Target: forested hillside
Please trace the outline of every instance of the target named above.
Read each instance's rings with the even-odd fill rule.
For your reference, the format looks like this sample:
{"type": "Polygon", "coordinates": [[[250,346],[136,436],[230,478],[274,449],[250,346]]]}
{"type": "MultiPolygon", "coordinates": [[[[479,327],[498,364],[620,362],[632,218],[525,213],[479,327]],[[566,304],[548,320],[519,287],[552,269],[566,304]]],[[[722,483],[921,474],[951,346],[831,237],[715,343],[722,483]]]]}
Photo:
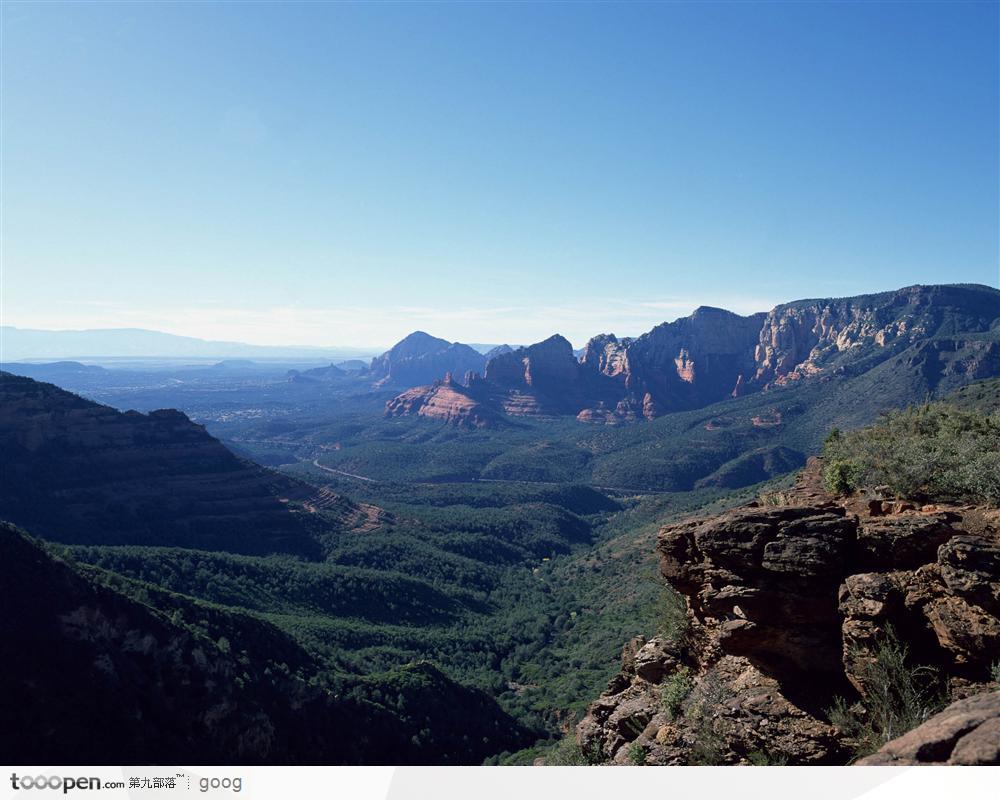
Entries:
{"type": "Polygon", "coordinates": [[[0,633],[15,658],[4,660],[0,691],[7,718],[0,737],[2,752],[14,762],[31,763],[56,754],[68,763],[98,763],[112,753],[124,763],[478,763],[487,754],[531,740],[532,734],[501,711],[487,695],[459,686],[426,661],[363,677],[351,676],[319,661],[291,637],[266,620],[73,562],[7,524],[0,527],[0,570],[6,602],[0,633]]]}

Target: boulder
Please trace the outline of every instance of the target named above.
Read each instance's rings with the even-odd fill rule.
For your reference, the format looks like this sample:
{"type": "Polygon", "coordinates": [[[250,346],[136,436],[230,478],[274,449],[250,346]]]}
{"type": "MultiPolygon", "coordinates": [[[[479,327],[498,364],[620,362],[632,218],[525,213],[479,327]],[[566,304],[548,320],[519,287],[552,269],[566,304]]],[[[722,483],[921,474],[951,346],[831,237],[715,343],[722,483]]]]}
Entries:
{"type": "Polygon", "coordinates": [[[861,566],[870,569],[912,569],[936,559],[938,547],[956,533],[951,524],[953,515],[942,513],[927,514],[908,510],[892,516],[882,516],[861,522],[858,527],[857,540],[858,559],[861,566]]]}
{"type": "Polygon", "coordinates": [[[984,765],[1000,765],[1000,691],[977,695],[957,701],[916,728],[884,745],[877,753],[860,760],[857,764],[866,766],[949,765],[979,766],[984,765]]]}
{"type": "Polygon", "coordinates": [[[659,548],[662,575],[687,597],[692,614],[698,623],[716,628],[719,646],[726,653],[745,656],[769,675],[804,678],[807,673],[837,671],[841,646],[841,621],[837,607],[837,595],[854,535],[854,522],[839,509],[806,506],[746,507],[709,519],[669,526],[660,533],[659,548]]]}

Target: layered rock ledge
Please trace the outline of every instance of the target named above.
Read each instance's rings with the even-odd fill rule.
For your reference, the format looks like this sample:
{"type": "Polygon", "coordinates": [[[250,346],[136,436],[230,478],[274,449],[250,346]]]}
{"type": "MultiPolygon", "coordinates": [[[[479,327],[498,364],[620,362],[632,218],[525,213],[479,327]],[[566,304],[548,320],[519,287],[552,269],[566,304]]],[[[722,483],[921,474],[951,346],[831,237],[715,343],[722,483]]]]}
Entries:
{"type": "MultiPolygon", "coordinates": [[[[662,576],[685,598],[687,627],[682,638],[633,641],[624,650],[622,668],[576,729],[582,750],[595,761],[661,764],[712,763],[844,763],[848,758],[846,734],[830,724],[826,713],[836,698],[861,699],[867,693],[865,664],[873,659],[877,644],[891,631],[905,646],[913,663],[931,667],[948,681],[954,699],[969,698],[941,713],[954,721],[966,709],[993,709],[999,701],[968,697],[994,689],[990,667],[1000,659],[1000,511],[967,506],[929,506],[829,497],[818,486],[819,465],[814,459],[791,491],[708,518],[688,520],[662,528],[657,542],[662,576]]],[[[980,740],[994,735],[1000,722],[977,710],[975,738],[943,755],[920,748],[916,730],[870,763],[997,763],[980,740]]],[[[921,737],[953,729],[940,720],[921,737]]]]}

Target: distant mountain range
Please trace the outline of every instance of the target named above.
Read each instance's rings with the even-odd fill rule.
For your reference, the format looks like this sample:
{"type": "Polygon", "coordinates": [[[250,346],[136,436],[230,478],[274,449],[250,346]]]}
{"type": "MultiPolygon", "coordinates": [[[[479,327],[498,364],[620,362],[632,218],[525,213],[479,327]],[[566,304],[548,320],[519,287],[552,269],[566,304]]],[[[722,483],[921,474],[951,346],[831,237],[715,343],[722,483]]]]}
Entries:
{"type": "MultiPolygon", "coordinates": [[[[926,391],[1000,374],[1000,290],[980,285],[932,285],[846,298],[800,300],[747,316],[705,306],[674,322],[665,322],[636,338],[621,338],[609,332],[593,336],[579,352],[559,333],[529,346],[466,344],[415,331],[386,351],[370,359],[346,352],[333,354],[317,348],[274,348],[206,341],[141,330],[55,332],[3,329],[5,354],[90,351],[113,360],[112,353],[128,353],[135,359],[167,353],[224,358],[215,371],[256,373],[264,380],[286,379],[306,391],[364,393],[368,391],[397,392],[384,408],[388,417],[416,415],[480,428],[513,416],[574,416],[583,422],[617,424],[701,408],[726,399],[805,381],[856,377],[876,369],[915,373],[912,385],[926,391]],[[282,356],[294,367],[282,373],[282,356]],[[264,361],[248,362],[248,354],[264,361]]],[[[113,379],[77,362],[46,364],[5,364],[7,370],[86,392],[113,379]]],[[[146,371],[140,361],[108,365],[146,371]]]]}
{"type": "Polygon", "coordinates": [[[911,286],[895,291],[840,299],[802,300],[777,306],[770,311],[744,317],[718,308],[701,307],[688,317],[660,325],[635,339],[603,334],[591,338],[578,360],[569,342],[557,334],[537,344],[484,357],[483,373],[475,369],[476,358],[461,361],[450,356],[463,346],[452,344],[444,351],[437,340],[409,337],[383,356],[381,374],[414,380],[418,374],[400,367],[420,362],[423,374],[438,371],[436,382],[408,390],[386,403],[387,416],[419,415],[477,427],[491,424],[506,415],[573,415],[585,422],[618,423],[700,408],[722,400],[776,387],[837,376],[856,377],[893,361],[895,370],[919,373],[919,384],[927,390],[1000,374],[1000,290],[978,285],[911,286]],[[405,358],[397,354],[406,343],[405,358]]]}
{"type": "Polygon", "coordinates": [[[366,362],[356,359],[305,370],[290,370],[288,376],[291,381],[301,383],[336,383],[345,378],[361,379],[375,389],[387,388],[402,389],[429,383],[447,374],[463,376],[473,373],[481,373],[491,358],[513,350],[509,345],[468,345],[435,337],[422,331],[414,331],[387,351],[366,362]]]}
{"type": "Polygon", "coordinates": [[[356,358],[369,358],[374,354],[371,348],[344,347],[268,346],[222,341],[213,341],[143,329],[40,330],[1,326],[0,331],[0,361],[7,362],[19,360],[117,358],[188,358],[211,359],[236,358],[283,358],[339,361],[356,358]]]}

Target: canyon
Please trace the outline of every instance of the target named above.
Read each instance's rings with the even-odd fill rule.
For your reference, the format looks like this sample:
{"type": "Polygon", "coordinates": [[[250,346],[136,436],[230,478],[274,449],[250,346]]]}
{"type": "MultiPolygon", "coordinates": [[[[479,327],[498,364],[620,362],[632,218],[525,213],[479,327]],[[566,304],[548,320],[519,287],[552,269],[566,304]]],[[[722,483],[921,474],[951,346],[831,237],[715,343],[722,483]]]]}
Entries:
{"type": "MultiPolygon", "coordinates": [[[[188,760],[191,736],[246,763],[323,761],[334,746],[345,763],[532,763],[567,732],[587,763],[840,764],[859,757],[858,735],[831,711],[850,716],[879,691],[871,673],[892,634],[913,664],[946,682],[948,695],[906,724],[915,730],[863,753],[873,763],[988,763],[995,716],[993,667],[1000,658],[1000,545],[993,484],[955,466],[955,475],[989,493],[983,502],[929,494],[917,483],[917,500],[873,484],[861,494],[831,494],[814,459],[834,427],[845,441],[886,412],[929,397],[954,410],[926,417],[980,439],[951,439],[960,466],[995,460],[1000,293],[985,287],[919,287],[843,300],[803,301],[745,317],[709,307],[633,339],[602,334],[579,352],[560,334],[526,347],[501,346],[488,353],[418,333],[368,364],[226,363],[140,370],[68,364],[16,366],[61,386],[0,372],[0,520],[1,574],[10,591],[3,635],[31,650],[44,638],[81,679],[69,680],[44,660],[7,665],[5,697],[31,696],[45,723],[23,722],[22,752],[50,753],[60,706],[43,701],[89,685],[98,706],[120,696],[126,716],[114,718],[140,761],[161,744],[188,760]],[[148,736],[129,717],[154,720],[168,733],[148,736]],[[173,706],[146,698],[150,686],[176,699],[173,706]],[[218,704],[203,700],[215,684],[218,704]]],[[[910,442],[895,455],[919,469],[936,450],[910,442]]],[[[117,734],[108,726],[94,741],[114,747],[117,734]]],[[[73,718],[65,735],[78,737],[83,721],[73,718]]]]}

